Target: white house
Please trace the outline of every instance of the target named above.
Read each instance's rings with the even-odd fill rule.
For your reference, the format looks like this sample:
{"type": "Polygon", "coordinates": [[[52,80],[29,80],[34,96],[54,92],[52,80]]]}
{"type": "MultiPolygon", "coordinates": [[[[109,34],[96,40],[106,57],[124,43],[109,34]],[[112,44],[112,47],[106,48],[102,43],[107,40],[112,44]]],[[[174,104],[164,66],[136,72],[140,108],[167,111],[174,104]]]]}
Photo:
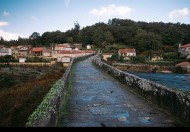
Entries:
{"type": "Polygon", "coordinates": [[[155,57],[151,58],[151,61],[158,61],[163,60],[163,57],[157,56],[153,56],[155,57]]]}
{"type": "Polygon", "coordinates": [[[58,51],[63,50],[72,50],[72,49],[69,44],[57,44],[59,45],[55,45],[54,49],[58,51]]]}
{"type": "Polygon", "coordinates": [[[18,54],[21,56],[27,56],[29,54],[29,50],[33,47],[30,45],[21,45],[19,46],[18,47],[18,54]]]}
{"type": "Polygon", "coordinates": [[[4,46],[0,46],[0,56],[11,55],[12,55],[12,51],[11,48],[8,48],[4,46]]]}
{"type": "Polygon", "coordinates": [[[71,60],[72,58],[68,56],[63,56],[65,57],[59,57],[57,58],[57,62],[67,63],[71,62],[71,60]]]}
{"type": "Polygon", "coordinates": [[[190,44],[181,45],[180,43],[178,50],[178,52],[180,52],[182,56],[187,56],[187,59],[190,58],[190,44]]]}
{"type": "Polygon", "coordinates": [[[87,45],[87,50],[90,50],[92,48],[91,45],[87,45]]]}
{"type": "Polygon", "coordinates": [[[22,57],[24,58],[19,58],[19,63],[25,63],[26,62],[26,58],[22,57]]]}
{"type": "Polygon", "coordinates": [[[103,54],[103,59],[107,61],[107,59],[112,57],[113,53],[103,53],[102,56],[103,54]]]}
{"type": "Polygon", "coordinates": [[[136,50],[133,48],[129,48],[131,49],[121,49],[118,51],[118,55],[121,56],[125,57],[136,56],[136,50]]]}

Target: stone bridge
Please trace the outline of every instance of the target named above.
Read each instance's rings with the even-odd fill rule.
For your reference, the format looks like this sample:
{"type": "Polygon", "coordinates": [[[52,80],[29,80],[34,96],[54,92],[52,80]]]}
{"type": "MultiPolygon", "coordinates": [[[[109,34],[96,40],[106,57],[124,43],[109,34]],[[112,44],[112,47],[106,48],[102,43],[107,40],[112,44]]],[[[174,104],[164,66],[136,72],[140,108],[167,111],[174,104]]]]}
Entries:
{"type": "MultiPolygon", "coordinates": [[[[83,60],[78,61],[80,62],[73,61],[68,68],[62,79],[59,80],[56,84],[54,89],[50,90],[50,92],[41,104],[37,109],[30,117],[28,122],[25,126],[41,126],[45,127],[47,126],[70,127],[170,127],[176,125],[176,120],[174,120],[173,115],[169,114],[167,110],[162,109],[152,101],[146,99],[139,94],[136,93],[135,89],[120,82],[98,68],[92,63],[94,56],[93,56],[83,60]],[[54,97],[48,97],[52,95],[54,97]]],[[[152,95],[159,99],[159,96],[155,93],[160,91],[161,95],[168,94],[168,90],[166,93],[159,85],[155,84],[149,83],[142,79],[133,79],[141,82],[143,86],[149,86],[148,90],[156,89],[156,92],[154,91],[152,95]]],[[[180,95],[174,98],[179,102],[177,97],[180,97],[180,102],[182,99],[183,106],[182,111],[185,115],[189,115],[189,106],[187,103],[189,100],[189,96],[183,94],[183,97],[179,91],[180,95]]],[[[120,71],[112,70],[112,66],[111,69],[114,73],[114,75],[123,76],[120,71]]],[[[141,92],[147,92],[147,88],[142,88],[141,92]]],[[[98,62],[94,62],[100,64],[103,68],[103,64],[98,62]]],[[[183,119],[189,120],[189,117],[183,119]]],[[[148,94],[152,92],[148,92],[148,94]]],[[[177,106],[181,107],[180,105],[177,106]]]]}
{"type": "Polygon", "coordinates": [[[110,76],[97,69],[92,63],[93,56],[89,59],[82,61],[78,63],[74,66],[74,73],[72,78],[73,82],[73,86],[71,91],[67,109],[68,114],[64,118],[60,126],[67,127],[111,127],[144,126],[173,126],[173,121],[171,117],[167,114],[162,111],[156,106],[147,101],[143,98],[135,93],[125,86],[110,76]]]}

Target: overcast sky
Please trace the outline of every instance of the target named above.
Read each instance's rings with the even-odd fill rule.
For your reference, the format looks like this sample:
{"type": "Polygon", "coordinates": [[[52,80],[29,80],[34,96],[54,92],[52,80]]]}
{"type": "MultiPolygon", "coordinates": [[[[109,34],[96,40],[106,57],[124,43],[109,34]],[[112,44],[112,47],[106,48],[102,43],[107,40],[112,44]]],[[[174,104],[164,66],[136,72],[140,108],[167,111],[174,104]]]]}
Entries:
{"type": "Polygon", "coordinates": [[[103,22],[107,23],[109,19],[116,18],[127,19],[131,19],[135,21],[156,22],[170,22],[174,23],[178,22],[183,23],[190,24],[190,0],[0,0],[0,36],[7,40],[13,39],[17,39],[19,36],[28,38],[33,32],[38,32],[42,35],[45,31],[54,31],[59,30],[64,32],[74,27],[74,22],[78,21],[82,28],[83,27],[94,24],[98,22],[103,22]]]}

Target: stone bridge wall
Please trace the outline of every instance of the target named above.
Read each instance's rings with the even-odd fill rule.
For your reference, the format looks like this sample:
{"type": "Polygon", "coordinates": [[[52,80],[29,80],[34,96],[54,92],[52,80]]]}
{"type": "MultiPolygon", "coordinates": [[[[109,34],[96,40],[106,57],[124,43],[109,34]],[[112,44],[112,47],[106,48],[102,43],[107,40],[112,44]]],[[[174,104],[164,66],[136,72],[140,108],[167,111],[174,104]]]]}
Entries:
{"type": "Polygon", "coordinates": [[[126,85],[133,89],[137,92],[143,96],[147,99],[155,103],[156,103],[164,109],[170,112],[176,119],[185,124],[189,125],[190,123],[190,93],[178,90],[167,88],[168,87],[162,85],[136,76],[122,71],[115,68],[101,61],[102,60],[98,57],[96,57],[93,61],[93,63],[99,67],[104,71],[108,73],[121,82],[126,85]]]}
{"type": "Polygon", "coordinates": [[[94,55],[92,54],[89,55],[75,58],[70,62],[70,63],[65,72],[62,78],[55,83],[50,90],[42,102],[38,107],[28,119],[28,122],[26,123],[26,127],[55,127],[57,124],[59,116],[59,113],[61,109],[61,107],[64,103],[65,100],[64,100],[68,89],[69,79],[72,67],[76,62],[84,59],[88,57],[94,55]]]}

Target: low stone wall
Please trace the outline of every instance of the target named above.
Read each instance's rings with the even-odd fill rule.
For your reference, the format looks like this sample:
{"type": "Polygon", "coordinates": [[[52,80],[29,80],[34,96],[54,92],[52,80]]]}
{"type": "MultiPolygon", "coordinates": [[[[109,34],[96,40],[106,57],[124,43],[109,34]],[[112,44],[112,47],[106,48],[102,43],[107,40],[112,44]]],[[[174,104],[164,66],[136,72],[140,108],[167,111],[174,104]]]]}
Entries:
{"type": "Polygon", "coordinates": [[[45,62],[47,63],[43,62],[26,62],[22,63],[16,62],[2,63],[0,63],[1,65],[5,65],[16,66],[51,66],[55,64],[56,62],[57,61],[53,61],[49,62],[45,62]]]}
{"type": "Polygon", "coordinates": [[[122,71],[115,68],[101,61],[101,60],[97,55],[93,61],[93,63],[99,67],[104,71],[108,73],[118,80],[124,84],[125,84],[149,100],[155,103],[156,103],[164,109],[168,111],[178,120],[182,123],[188,125],[189,127],[190,121],[190,93],[178,90],[167,88],[168,87],[162,85],[136,76],[122,71]]]}
{"type": "Polygon", "coordinates": [[[55,83],[41,103],[38,107],[28,119],[28,122],[26,123],[26,127],[53,127],[57,125],[59,114],[61,107],[64,103],[65,96],[66,96],[69,79],[72,67],[76,62],[87,58],[88,57],[92,56],[93,54],[85,56],[84,56],[72,59],[62,78],[55,83]]]}

